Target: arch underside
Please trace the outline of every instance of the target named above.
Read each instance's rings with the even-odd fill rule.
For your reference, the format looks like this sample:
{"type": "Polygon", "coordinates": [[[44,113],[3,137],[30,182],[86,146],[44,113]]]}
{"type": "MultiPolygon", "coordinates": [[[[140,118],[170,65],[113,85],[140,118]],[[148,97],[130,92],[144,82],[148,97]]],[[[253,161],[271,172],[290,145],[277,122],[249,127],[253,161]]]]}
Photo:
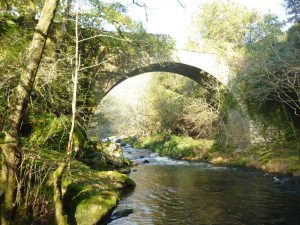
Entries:
{"type": "Polygon", "coordinates": [[[167,62],[163,62],[165,63],[157,63],[153,64],[143,67],[138,68],[128,73],[123,75],[121,79],[114,84],[107,92],[106,94],[108,93],[115,87],[119,84],[127,79],[144,73],[153,72],[168,72],[178,74],[189,78],[200,84],[205,82],[212,78],[216,80],[219,83],[223,85],[219,80],[212,75],[201,69],[196,67],[181,63],[167,62]]]}

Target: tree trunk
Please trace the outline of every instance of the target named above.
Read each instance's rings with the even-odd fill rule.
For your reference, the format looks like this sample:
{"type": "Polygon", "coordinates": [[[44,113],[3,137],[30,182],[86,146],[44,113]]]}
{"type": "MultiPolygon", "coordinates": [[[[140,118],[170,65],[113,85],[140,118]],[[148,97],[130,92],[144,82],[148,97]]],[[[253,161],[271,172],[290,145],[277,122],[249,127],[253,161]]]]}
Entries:
{"type": "Polygon", "coordinates": [[[22,119],[32,90],[36,75],[42,56],[44,50],[49,29],[54,17],[59,0],[46,0],[38,23],[35,30],[31,44],[29,48],[26,63],[26,68],[23,69],[19,83],[14,94],[13,101],[9,110],[8,120],[4,128],[5,138],[4,143],[2,146],[2,187],[4,195],[4,199],[2,203],[1,216],[1,224],[5,225],[10,223],[14,216],[14,210],[17,203],[16,199],[18,170],[20,164],[22,159],[22,152],[20,144],[20,131],[22,119]]]}
{"type": "Polygon", "coordinates": [[[63,15],[61,29],[59,34],[58,34],[56,46],[56,50],[62,53],[66,50],[66,46],[62,46],[63,40],[66,33],[68,21],[70,16],[70,12],[72,3],[73,0],[66,0],[64,7],[64,13],[63,15]]]}
{"type": "Polygon", "coordinates": [[[66,219],[64,215],[63,203],[62,198],[63,200],[62,189],[62,182],[63,176],[67,166],[68,162],[67,158],[66,160],[61,162],[58,167],[53,174],[53,186],[54,196],[55,212],[55,216],[57,225],[67,225],[67,223],[66,219]]]}
{"type": "Polygon", "coordinates": [[[78,6],[76,9],[76,18],[75,23],[76,29],[75,27],[76,34],[75,38],[76,42],[75,61],[75,70],[73,76],[72,74],[73,88],[72,107],[72,111],[71,128],[69,134],[69,138],[67,147],[66,151],[67,155],[66,160],[60,163],[60,164],[54,173],[53,177],[54,183],[54,193],[55,213],[56,221],[58,225],[66,225],[67,223],[64,215],[62,199],[62,180],[68,166],[70,167],[72,153],[73,147],[73,138],[75,123],[76,112],[77,92],[78,73],[79,69],[78,46],[78,40],[79,36],[78,31],[78,6]]]}

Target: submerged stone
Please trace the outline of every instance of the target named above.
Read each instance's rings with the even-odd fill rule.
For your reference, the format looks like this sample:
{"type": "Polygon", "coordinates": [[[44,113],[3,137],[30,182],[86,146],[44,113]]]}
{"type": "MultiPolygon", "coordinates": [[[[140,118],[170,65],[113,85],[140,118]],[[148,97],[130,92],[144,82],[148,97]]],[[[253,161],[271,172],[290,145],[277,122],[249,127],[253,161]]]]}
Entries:
{"type": "Polygon", "coordinates": [[[133,213],[133,209],[131,208],[127,209],[124,209],[114,212],[111,217],[111,220],[115,220],[120,218],[125,217],[133,213]]]}

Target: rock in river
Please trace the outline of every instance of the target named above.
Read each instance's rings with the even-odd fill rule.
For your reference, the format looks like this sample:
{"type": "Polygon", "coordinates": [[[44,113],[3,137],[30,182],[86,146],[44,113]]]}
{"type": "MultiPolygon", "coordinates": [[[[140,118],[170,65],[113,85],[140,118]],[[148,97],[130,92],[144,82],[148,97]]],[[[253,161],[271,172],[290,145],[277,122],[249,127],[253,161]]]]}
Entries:
{"type": "Polygon", "coordinates": [[[114,212],[111,217],[111,220],[115,220],[121,218],[121,217],[125,217],[133,213],[133,209],[131,208],[127,209],[124,209],[114,212]]]}
{"type": "Polygon", "coordinates": [[[150,162],[148,160],[144,160],[143,163],[146,164],[150,162]]]}

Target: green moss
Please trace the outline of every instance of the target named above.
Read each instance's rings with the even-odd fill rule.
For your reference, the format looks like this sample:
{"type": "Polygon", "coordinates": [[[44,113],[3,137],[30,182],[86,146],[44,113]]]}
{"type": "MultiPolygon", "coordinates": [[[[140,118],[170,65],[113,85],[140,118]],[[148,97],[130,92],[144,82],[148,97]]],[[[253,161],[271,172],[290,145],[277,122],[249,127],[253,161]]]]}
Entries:
{"type": "Polygon", "coordinates": [[[115,192],[101,191],[101,189],[97,189],[91,185],[85,184],[70,184],[65,195],[64,201],[68,211],[69,224],[85,224],[83,225],[93,224],[97,223],[103,216],[107,214],[110,209],[116,205],[119,198],[119,194],[115,192]],[[88,216],[86,215],[88,211],[88,216]]]}
{"type": "Polygon", "coordinates": [[[234,158],[232,164],[236,166],[246,166],[247,164],[247,159],[246,159],[243,157],[236,157],[238,158],[234,158]]]}
{"type": "MultiPolygon", "coordinates": [[[[125,175],[119,173],[115,171],[108,171],[102,172],[92,171],[92,173],[84,172],[85,176],[84,177],[79,172],[79,176],[71,175],[71,179],[73,182],[68,185],[66,192],[64,196],[64,201],[68,214],[68,219],[70,224],[86,225],[93,224],[97,222],[111,210],[117,203],[124,191],[132,189],[135,185],[133,181],[125,175]],[[88,217],[86,216],[88,211],[88,217]],[[74,178],[76,180],[74,183],[74,178]]],[[[81,169],[76,166],[77,170],[82,170],[81,169]]]]}
{"type": "Polygon", "coordinates": [[[134,137],[128,137],[121,140],[121,144],[129,144],[133,146],[137,141],[137,138],[133,136],[134,137]]]}
{"type": "Polygon", "coordinates": [[[242,166],[261,169],[268,172],[289,173],[300,177],[300,155],[298,146],[296,141],[289,142],[285,142],[281,144],[274,144],[262,147],[256,147],[243,151],[235,151],[233,146],[228,145],[224,147],[218,140],[207,140],[201,139],[195,140],[189,137],[176,136],[174,135],[168,136],[157,135],[153,136],[148,136],[144,138],[139,138],[137,146],[139,147],[152,149],[153,150],[161,155],[176,158],[192,160],[204,160],[216,164],[220,164],[230,166],[242,166]]]}
{"type": "Polygon", "coordinates": [[[29,123],[32,124],[33,130],[29,137],[29,141],[35,146],[47,146],[52,149],[64,150],[67,144],[68,132],[70,125],[70,121],[68,117],[64,116],[58,118],[51,116],[53,115],[45,114],[44,115],[34,116],[30,117],[29,123]]]}
{"type": "MultiPolygon", "coordinates": [[[[43,114],[39,115],[35,115],[30,117],[27,122],[32,127],[32,131],[29,135],[29,143],[36,148],[41,147],[45,147],[63,152],[66,148],[69,136],[68,136],[71,125],[70,118],[65,116],[56,117],[50,114],[43,114]]],[[[74,134],[74,145],[80,147],[78,148],[83,148],[85,140],[87,142],[87,136],[84,130],[79,127],[81,126],[75,125],[74,134]]]]}
{"type": "Polygon", "coordinates": [[[109,210],[115,206],[116,206],[117,202],[117,196],[113,194],[107,194],[104,196],[102,196],[106,193],[92,193],[92,194],[77,205],[75,217],[78,225],[85,225],[92,224],[90,225],[97,223],[103,216],[107,214],[109,210]],[[87,211],[89,215],[87,217],[87,211]]]}
{"type": "Polygon", "coordinates": [[[150,136],[142,137],[135,142],[133,146],[136,148],[144,148],[155,149],[160,147],[165,140],[165,137],[163,135],[159,134],[150,136]]]}
{"type": "Polygon", "coordinates": [[[198,139],[194,139],[190,137],[184,136],[179,136],[173,135],[169,136],[157,135],[149,136],[142,138],[138,140],[138,144],[136,146],[143,148],[148,148],[153,150],[163,156],[167,156],[178,159],[183,158],[188,158],[199,157],[207,151],[212,148],[216,141],[212,140],[198,139]]]}

